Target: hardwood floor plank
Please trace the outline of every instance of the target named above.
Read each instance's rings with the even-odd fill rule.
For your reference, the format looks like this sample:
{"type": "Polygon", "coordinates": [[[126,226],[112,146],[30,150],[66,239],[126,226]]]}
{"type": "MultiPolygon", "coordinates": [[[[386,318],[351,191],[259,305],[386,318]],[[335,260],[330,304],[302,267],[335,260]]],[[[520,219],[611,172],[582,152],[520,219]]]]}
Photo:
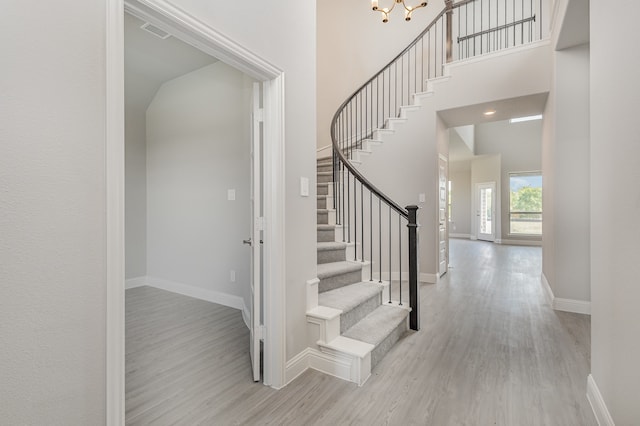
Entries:
{"type": "Polygon", "coordinates": [[[427,425],[592,426],[597,424],[586,399],[586,378],[590,369],[590,321],[588,316],[553,311],[547,302],[540,282],[541,252],[539,247],[504,246],[481,242],[451,240],[451,269],[437,285],[421,285],[421,332],[408,332],[377,366],[368,382],[362,387],[310,370],[279,391],[252,382],[248,352],[248,332],[237,310],[146,287],[127,290],[126,381],[127,425],[344,425],[427,425]]]}

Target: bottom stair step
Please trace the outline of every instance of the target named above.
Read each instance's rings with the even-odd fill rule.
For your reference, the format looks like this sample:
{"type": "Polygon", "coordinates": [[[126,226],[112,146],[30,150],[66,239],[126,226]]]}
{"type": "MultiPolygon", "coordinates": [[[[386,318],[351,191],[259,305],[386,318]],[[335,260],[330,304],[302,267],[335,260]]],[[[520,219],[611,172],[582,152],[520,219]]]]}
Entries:
{"type": "Polygon", "coordinates": [[[375,282],[360,282],[318,294],[318,304],[343,311],[340,317],[340,332],[343,333],[361,320],[378,307],[380,306],[381,298],[381,293],[384,286],[375,282]]]}
{"type": "Polygon", "coordinates": [[[383,304],[341,335],[345,337],[371,344],[376,347],[371,354],[371,368],[373,368],[405,333],[407,330],[407,317],[410,311],[401,307],[385,305],[383,304]]]}

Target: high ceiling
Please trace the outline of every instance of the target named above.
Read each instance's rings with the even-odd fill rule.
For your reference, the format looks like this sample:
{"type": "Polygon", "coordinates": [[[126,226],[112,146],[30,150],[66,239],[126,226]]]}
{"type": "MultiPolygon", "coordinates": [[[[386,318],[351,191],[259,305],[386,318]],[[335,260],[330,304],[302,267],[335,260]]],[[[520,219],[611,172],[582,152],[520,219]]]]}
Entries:
{"type": "Polygon", "coordinates": [[[125,54],[124,58],[125,66],[125,95],[126,101],[129,106],[141,107],[146,109],[160,86],[165,82],[218,61],[216,59],[185,43],[172,36],[162,39],[140,28],[145,22],[129,14],[125,14],[125,54]]]}

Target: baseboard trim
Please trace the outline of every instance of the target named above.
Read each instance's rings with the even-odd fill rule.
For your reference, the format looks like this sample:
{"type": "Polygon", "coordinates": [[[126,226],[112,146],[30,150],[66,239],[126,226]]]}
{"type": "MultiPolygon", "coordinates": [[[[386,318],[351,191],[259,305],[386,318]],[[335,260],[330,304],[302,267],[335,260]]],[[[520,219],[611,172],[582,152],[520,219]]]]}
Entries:
{"type": "Polygon", "coordinates": [[[467,239],[471,239],[471,235],[470,234],[466,234],[450,233],[449,236],[450,238],[467,239]]]}
{"type": "MultiPolygon", "coordinates": [[[[314,348],[308,347],[286,363],[285,374],[286,384],[290,383],[310,368],[325,374],[350,382],[355,382],[352,376],[353,360],[350,360],[345,357],[337,356],[322,352],[314,348]]],[[[367,377],[358,384],[360,387],[369,378],[367,377]]]]}
{"type": "Polygon", "coordinates": [[[147,277],[145,276],[141,276],[139,277],[131,278],[125,280],[125,290],[131,289],[147,285],[147,277]]]}
{"type": "Polygon", "coordinates": [[[434,284],[436,284],[439,280],[438,274],[426,273],[420,273],[419,276],[419,281],[423,283],[434,284]]]}
{"type": "Polygon", "coordinates": [[[541,282],[549,305],[553,307],[553,302],[555,297],[548,281],[544,273],[542,273],[541,278],[541,282]]]}
{"type": "Polygon", "coordinates": [[[146,277],[146,281],[149,286],[160,289],[206,301],[237,309],[244,312],[245,308],[244,300],[241,297],[193,286],[187,284],[170,281],[153,277],[146,277]]]}
{"type": "Polygon", "coordinates": [[[568,299],[554,297],[553,301],[552,306],[554,310],[576,313],[590,315],[591,313],[591,302],[587,301],[568,299]]]}
{"type": "Polygon", "coordinates": [[[599,426],[615,426],[614,422],[592,374],[589,374],[587,380],[587,393],[586,395],[599,426]]]}
{"type": "Polygon", "coordinates": [[[249,308],[244,302],[244,300],[243,299],[243,303],[242,314],[243,320],[248,329],[251,330],[251,323],[250,325],[251,319],[251,314],[249,308]]]}
{"type": "Polygon", "coordinates": [[[287,385],[297,378],[309,368],[309,352],[312,348],[306,348],[286,363],[285,372],[285,382],[287,385]]]}
{"type": "MultiPolygon", "coordinates": [[[[529,246],[540,246],[542,245],[542,241],[534,240],[526,240],[506,239],[502,239],[501,241],[500,239],[500,244],[507,245],[529,246]]],[[[497,239],[496,242],[498,241],[497,239]]]]}

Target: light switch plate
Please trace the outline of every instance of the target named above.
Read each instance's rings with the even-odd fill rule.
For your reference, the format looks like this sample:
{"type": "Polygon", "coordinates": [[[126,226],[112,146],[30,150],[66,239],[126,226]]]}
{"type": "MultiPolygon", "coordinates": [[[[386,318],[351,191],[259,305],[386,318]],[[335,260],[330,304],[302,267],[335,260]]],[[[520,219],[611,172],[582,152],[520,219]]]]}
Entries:
{"type": "Polygon", "coordinates": [[[420,193],[419,196],[419,202],[423,203],[426,202],[426,195],[424,193],[420,193]]]}
{"type": "Polygon", "coordinates": [[[300,180],[300,195],[304,197],[308,197],[309,195],[309,179],[306,177],[301,177],[300,180]]]}
{"type": "Polygon", "coordinates": [[[235,201],[236,197],[236,193],[235,189],[228,189],[228,200],[231,201],[235,201]]]}

